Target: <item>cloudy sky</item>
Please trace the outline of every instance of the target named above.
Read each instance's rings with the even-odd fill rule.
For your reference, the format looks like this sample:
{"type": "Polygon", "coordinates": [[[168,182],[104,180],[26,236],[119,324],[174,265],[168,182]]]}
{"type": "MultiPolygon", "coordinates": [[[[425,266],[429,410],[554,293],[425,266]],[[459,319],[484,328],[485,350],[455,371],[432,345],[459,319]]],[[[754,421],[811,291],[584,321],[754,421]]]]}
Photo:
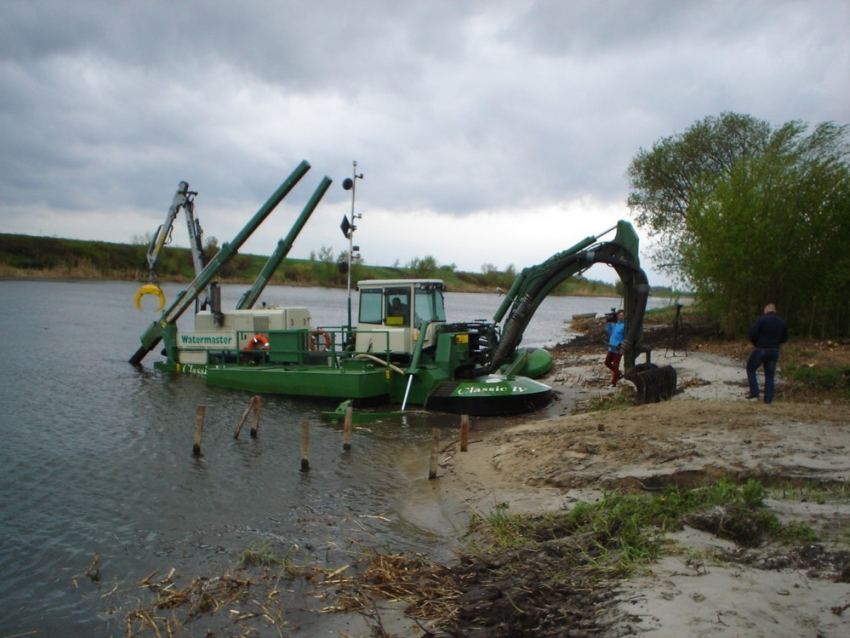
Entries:
{"type": "MultiPolygon", "coordinates": [[[[195,209],[207,236],[229,241],[303,158],[313,168],[241,251],[268,255],[285,234],[323,176],[335,181],[289,255],[303,258],[326,245],[338,253],[349,247],[338,226],[351,207],[351,194],[340,187],[357,160],[356,211],[361,214],[355,239],[367,264],[391,265],[426,256],[478,273],[484,264],[521,269],[629,217],[627,167],[636,153],[708,116],[734,110],[777,124],[790,121],[850,123],[850,0],[627,1],[517,0],[267,0],[1,0],[0,11],[0,232],[125,242],[154,231],[163,220],[179,180],[198,191],[195,209]]],[[[614,271],[598,265],[587,276],[613,282],[614,271]]],[[[176,245],[188,245],[182,219],[173,230],[176,245]]],[[[665,283],[645,260],[651,283],[665,283]]]]}

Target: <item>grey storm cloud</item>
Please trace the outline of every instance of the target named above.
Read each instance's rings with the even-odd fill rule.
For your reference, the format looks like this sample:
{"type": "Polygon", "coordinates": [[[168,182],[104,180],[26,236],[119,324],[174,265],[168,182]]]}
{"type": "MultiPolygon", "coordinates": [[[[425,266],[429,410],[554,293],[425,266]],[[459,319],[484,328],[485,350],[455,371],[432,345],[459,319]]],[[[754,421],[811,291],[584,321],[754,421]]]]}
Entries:
{"type": "MultiPolygon", "coordinates": [[[[357,158],[368,177],[358,194],[364,207],[404,214],[424,211],[459,216],[514,209],[522,212],[582,199],[624,205],[628,187],[624,172],[638,150],[707,116],[727,111],[743,112],[776,124],[791,120],[848,122],[850,111],[850,4],[842,0],[677,2],[507,1],[240,2],[35,0],[0,4],[0,227],[4,231],[129,241],[130,235],[151,230],[117,214],[130,211],[154,223],[161,215],[178,180],[186,179],[223,208],[263,200],[302,158],[311,162],[315,172],[343,179],[357,158]],[[113,210],[118,218],[111,229],[87,227],[88,214],[113,210]]],[[[338,188],[326,200],[342,207],[347,195],[338,188]]]]}

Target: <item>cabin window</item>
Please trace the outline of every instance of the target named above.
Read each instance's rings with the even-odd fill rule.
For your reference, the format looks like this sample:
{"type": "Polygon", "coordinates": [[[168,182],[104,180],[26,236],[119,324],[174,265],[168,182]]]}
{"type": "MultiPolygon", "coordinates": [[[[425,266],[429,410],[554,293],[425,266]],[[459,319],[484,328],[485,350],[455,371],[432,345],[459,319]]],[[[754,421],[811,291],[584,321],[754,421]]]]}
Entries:
{"type": "Polygon", "coordinates": [[[378,325],[382,324],[383,316],[382,310],[383,306],[383,299],[382,290],[378,289],[372,290],[369,289],[361,291],[359,307],[359,319],[360,323],[376,324],[378,325]]]}
{"type": "Polygon", "coordinates": [[[386,326],[410,326],[410,290],[406,288],[399,288],[395,289],[389,288],[385,290],[386,308],[386,326]]]}
{"type": "Polygon", "coordinates": [[[417,288],[415,295],[415,312],[414,325],[418,327],[423,322],[428,322],[445,321],[445,312],[443,295],[441,290],[435,287],[429,287],[427,288],[417,288]]]}

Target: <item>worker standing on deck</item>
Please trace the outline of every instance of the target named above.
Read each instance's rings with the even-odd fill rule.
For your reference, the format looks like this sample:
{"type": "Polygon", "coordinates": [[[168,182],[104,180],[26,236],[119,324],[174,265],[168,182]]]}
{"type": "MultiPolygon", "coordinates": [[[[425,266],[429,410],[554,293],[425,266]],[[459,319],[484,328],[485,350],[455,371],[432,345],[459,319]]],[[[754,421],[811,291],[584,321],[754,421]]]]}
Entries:
{"type": "Polygon", "coordinates": [[[612,377],[611,386],[614,387],[623,375],[619,369],[619,365],[622,355],[620,347],[624,339],[625,324],[624,323],[625,315],[624,310],[620,309],[617,314],[617,321],[606,323],[606,331],[608,339],[608,349],[605,360],[604,365],[612,371],[612,377]]]}

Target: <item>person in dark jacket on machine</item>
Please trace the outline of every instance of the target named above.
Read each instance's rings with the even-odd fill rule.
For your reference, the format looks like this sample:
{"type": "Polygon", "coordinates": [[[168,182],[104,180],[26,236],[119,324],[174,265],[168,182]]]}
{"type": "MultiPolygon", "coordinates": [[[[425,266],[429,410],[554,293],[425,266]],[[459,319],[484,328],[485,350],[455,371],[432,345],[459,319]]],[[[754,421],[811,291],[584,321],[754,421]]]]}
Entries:
{"type": "Polygon", "coordinates": [[[746,368],[749,386],[749,393],[746,399],[759,399],[759,389],[757,371],[760,366],[764,366],[764,403],[768,404],[773,401],[774,395],[775,372],[779,356],[780,345],[786,342],[788,337],[786,324],[776,313],[776,305],[769,302],[764,309],[764,313],[753,324],[749,332],[749,340],[753,343],[754,348],[747,361],[746,368]]]}

